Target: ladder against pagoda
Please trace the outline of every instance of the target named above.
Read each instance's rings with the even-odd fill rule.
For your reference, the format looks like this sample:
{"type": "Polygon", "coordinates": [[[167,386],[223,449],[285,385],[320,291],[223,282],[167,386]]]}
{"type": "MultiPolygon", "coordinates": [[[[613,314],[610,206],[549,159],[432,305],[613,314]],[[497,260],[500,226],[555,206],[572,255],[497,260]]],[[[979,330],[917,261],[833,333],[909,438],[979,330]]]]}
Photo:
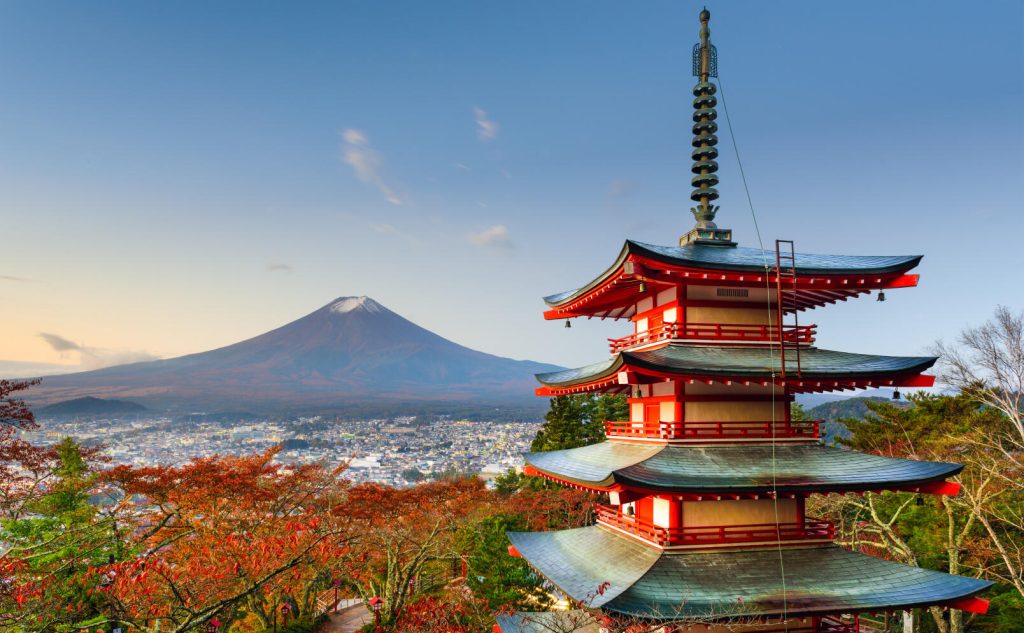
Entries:
{"type": "MultiPolygon", "coordinates": [[[[917,286],[920,256],[862,256],[801,254],[781,239],[772,250],[736,246],[731,231],[715,225],[717,190],[716,60],[706,10],[701,12],[701,40],[694,49],[693,212],[697,224],[672,247],[627,241],[609,269],[580,288],[546,297],[545,319],[600,318],[629,323],[621,335],[608,341],[611,357],[583,367],[538,375],[540,396],[613,393],[628,397],[629,419],[605,421],[606,441],[576,449],[526,454],[525,473],[603,494],[593,526],[555,532],[509,533],[512,554],[520,556],[574,603],[609,614],[660,622],[695,622],[708,630],[791,631],[857,631],[858,614],[937,606],[984,612],[988,603],[977,596],[992,583],[893,563],[837,547],[833,525],[805,513],[809,495],[895,491],[955,495],[960,485],[947,480],[960,472],[962,465],[881,457],[822,445],[821,421],[793,420],[792,403],[797,394],[871,388],[929,387],[935,379],[925,374],[937,358],[859,354],[816,347],[817,325],[796,318],[810,310],[884,290],[917,286]]],[[[530,623],[550,616],[516,614],[498,619],[504,633],[546,630],[530,623]]]]}

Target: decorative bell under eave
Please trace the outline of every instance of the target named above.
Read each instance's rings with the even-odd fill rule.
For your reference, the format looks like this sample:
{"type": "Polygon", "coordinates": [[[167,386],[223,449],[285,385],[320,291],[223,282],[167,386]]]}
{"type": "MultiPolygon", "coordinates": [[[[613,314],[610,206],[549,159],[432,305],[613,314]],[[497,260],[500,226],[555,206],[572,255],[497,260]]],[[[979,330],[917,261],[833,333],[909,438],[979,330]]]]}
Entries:
{"type": "Polygon", "coordinates": [[[894,391],[892,397],[893,400],[900,400],[901,396],[900,392],[897,387],[894,391]]]}
{"type": "Polygon", "coordinates": [[[645,293],[646,291],[646,286],[645,282],[641,281],[639,287],[639,292],[641,293],[645,293]]]}
{"type": "Polygon", "coordinates": [[[565,322],[565,326],[563,326],[567,329],[569,329],[573,326],[571,326],[571,321],[567,320],[565,322]]]}
{"type": "Polygon", "coordinates": [[[879,291],[878,295],[877,296],[877,301],[879,302],[883,302],[886,300],[884,291],[879,291]]]}

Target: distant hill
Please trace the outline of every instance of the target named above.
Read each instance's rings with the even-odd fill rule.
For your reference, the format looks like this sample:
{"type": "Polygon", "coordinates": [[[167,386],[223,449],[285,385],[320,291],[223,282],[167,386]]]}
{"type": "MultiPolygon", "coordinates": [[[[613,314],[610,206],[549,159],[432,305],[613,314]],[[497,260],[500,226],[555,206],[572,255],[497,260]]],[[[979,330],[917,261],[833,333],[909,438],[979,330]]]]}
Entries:
{"type": "Polygon", "coordinates": [[[149,411],[146,407],[131,401],[112,399],[106,399],[88,396],[59,402],[37,409],[36,413],[41,416],[72,416],[115,415],[140,414],[149,411]]]}
{"type": "Polygon", "coordinates": [[[532,374],[560,369],[553,365],[500,357],[469,349],[428,331],[365,296],[342,297],[297,320],[259,336],[215,350],[175,358],[117,366],[86,372],[46,377],[29,395],[32,405],[88,395],[137,400],[152,408],[182,413],[242,410],[261,413],[358,410],[368,415],[384,410],[396,413],[416,406],[442,413],[469,407],[486,410],[530,409],[537,415],[548,403],[533,396],[537,384],[532,374]]]}
{"type": "Polygon", "coordinates": [[[869,411],[867,403],[872,402],[887,402],[900,407],[908,407],[912,406],[910,402],[905,400],[893,400],[886,398],[873,396],[871,397],[852,397],[825,403],[811,408],[805,411],[814,418],[832,422],[837,421],[841,418],[854,418],[863,419],[869,411]]]}
{"type": "Polygon", "coordinates": [[[896,400],[875,396],[867,397],[851,397],[824,403],[805,410],[806,414],[812,419],[824,421],[823,435],[826,439],[826,443],[831,443],[835,437],[849,437],[849,432],[839,420],[843,418],[863,419],[869,412],[867,402],[887,402],[902,407],[911,407],[911,403],[905,400],[896,400]]]}

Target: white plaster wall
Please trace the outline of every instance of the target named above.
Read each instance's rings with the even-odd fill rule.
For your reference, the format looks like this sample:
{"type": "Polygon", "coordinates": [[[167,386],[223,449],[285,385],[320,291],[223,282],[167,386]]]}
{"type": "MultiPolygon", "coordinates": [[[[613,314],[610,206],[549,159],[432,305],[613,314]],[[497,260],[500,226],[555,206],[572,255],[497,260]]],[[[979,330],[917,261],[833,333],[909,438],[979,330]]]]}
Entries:
{"type": "MultiPolygon", "coordinates": [[[[689,422],[714,422],[769,421],[773,419],[771,402],[687,402],[685,408],[685,419],[689,422]]],[[[786,403],[778,400],[775,404],[775,413],[774,420],[781,421],[785,420],[786,403]]]]}
{"type": "Polygon", "coordinates": [[[657,396],[672,396],[675,392],[675,381],[668,381],[666,382],[654,383],[651,385],[652,389],[652,395],[657,396]]]}
{"type": "Polygon", "coordinates": [[[656,526],[665,527],[669,527],[670,523],[670,515],[671,505],[669,501],[661,498],[655,498],[653,501],[653,517],[652,521],[656,526]]]}
{"type": "MultiPolygon", "coordinates": [[[[748,500],[732,500],[683,502],[683,527],[721,526],[776,523],[775,501],[768,499],[748,500]]],[[[778,504],[778,523],[793,523],[798,519],[796,499],[779,499],[778,504]]]]}

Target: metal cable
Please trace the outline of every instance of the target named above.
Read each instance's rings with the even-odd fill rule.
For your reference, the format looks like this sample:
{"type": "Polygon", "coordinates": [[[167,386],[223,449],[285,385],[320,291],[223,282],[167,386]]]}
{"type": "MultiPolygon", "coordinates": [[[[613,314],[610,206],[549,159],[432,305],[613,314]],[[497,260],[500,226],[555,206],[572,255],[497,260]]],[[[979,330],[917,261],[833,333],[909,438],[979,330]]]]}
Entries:
{"type": "MultiPolygon", "coordinates": [[[[782,600],[783,604],[782,615],[784,629],[788,632],[788,610],[785,568],[781,535],[779,531],[779,517],[777,475],[776,440],[775,360],[774,347],[769,343],[770,374],[772,377],[771,398],[771,453],[773,504],[776,523],[778,555],[782,588],[782,600]]],[[[733,147],[759,245],[761,250],[765,273],[766,301],[770,329],[772,317],[770,272],[770,268],[752,199],[742,163],[728,109],[722,80],[719,72],[718,85],[722,99],[722,104],[729,132],[730,139],[733,147]]],[[[782,322],[776,324],[779,331],[779,345],[783,345],[783,337],[782,322]]],[[[776,300],[782,302],[782,297],[778,296],[776,300]]],[[[779,314],[784,314],[784,306],[779,314]]],[[[795,274],[795,258],[793,264],[795,274]]],[[[777,269],[776,274],[782,274],[777,269]]]]}

